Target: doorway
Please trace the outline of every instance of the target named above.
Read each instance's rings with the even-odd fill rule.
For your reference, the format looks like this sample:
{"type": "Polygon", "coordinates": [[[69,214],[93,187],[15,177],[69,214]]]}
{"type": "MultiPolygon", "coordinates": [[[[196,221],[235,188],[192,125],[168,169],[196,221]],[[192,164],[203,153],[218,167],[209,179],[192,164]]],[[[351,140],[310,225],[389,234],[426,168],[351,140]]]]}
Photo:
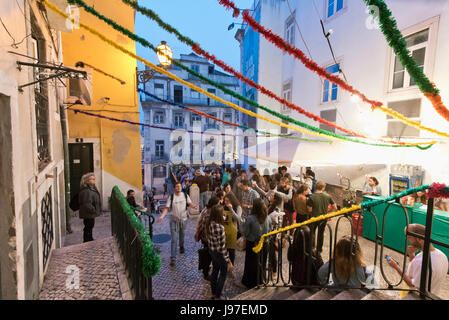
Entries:
{"type": "Polygon", "coordinates": [[[94,172],[93,144],[94,143],[70,143],[69,146],[70,177],[70,188],[71,196],[77,194],[80,190],[80,182],[83,175],[90,172],[94,172]]]}

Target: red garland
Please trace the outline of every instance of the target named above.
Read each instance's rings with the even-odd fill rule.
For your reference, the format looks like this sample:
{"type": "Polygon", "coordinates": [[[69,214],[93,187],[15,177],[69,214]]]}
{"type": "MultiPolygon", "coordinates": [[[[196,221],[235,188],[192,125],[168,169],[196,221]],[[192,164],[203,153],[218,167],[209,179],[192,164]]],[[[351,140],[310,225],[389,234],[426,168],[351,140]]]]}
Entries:
{"type": "Polygon", "coordinates": [[[449,192],[448,187],[444,184],[437,183],[433,183],[427,193],[428,197],[431,198],[449,198],[449,192]]]}
{"type": "Polygon", "coordinates": [[[236,19],[240,14],[240,11],[237,7],[236,9],[234,2],[227,0],[220,0],[219,3],[225,7],[226,7],[227,10],[233,10],[233,15],[236,19]]]}
{"type": "MultiPolygon", "coordinates": [[[[368,138],[366,136],[344,128],[339,126],[334,123],[324,119],[314,114],[309,112],[287,100],[280,97],[268,89],[256,83],[252,80],[246,77],[231,67],[221,60],[219,60],[213,55],[205,51],[197,45],[192,46],[192,50],[196,53],[211,61],[216,65],[220,67],[224,70],[232,74],[240,80],[255,88],[263,93],[268,96],[276,100],[290,108],[295,110],[300,113],[316,121],[337,129],[348,134],[364,138],[368,138]]],[[[379,138],[379,141],[402,145],[406,144],[404,142],[400,142],[386,141],[379,138]]]]}
{"type": "Polygon", "coordinates": [[[316,73],[321,77],[324,78],[350,92],[358,96],[367,103],[375,107],[379,107],[383,105],[381,102],[369,99],[363,94],[348,84],[337,76],[329,73],[315,62],[307,57],[302,51],[286,42],[279,36],[275,34],[270,30],[265,28],[249,15],[249,11],[247,10],[243,12],[243,20],[247,23],[256,31],[264,36],[269,41],[285,52],[296,57],[298,59],[309,69],[316,73]]]}

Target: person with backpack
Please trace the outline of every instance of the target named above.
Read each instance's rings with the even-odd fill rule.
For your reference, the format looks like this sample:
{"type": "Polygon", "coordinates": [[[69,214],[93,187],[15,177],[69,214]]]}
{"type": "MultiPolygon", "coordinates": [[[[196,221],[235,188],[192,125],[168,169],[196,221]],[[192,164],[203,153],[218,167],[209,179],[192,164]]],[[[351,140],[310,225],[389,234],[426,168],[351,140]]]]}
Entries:
{"type": "Polygon", "coordinates": [[[176,182],[175,187],[174,185],[175,191],[169,198],[161,216],[157,221],[158,223],[162,222],[167,213],[170,212],[170,222],[171,244],[171,253],[170,266],[175,266],[176,256],[177,251],[176,248],[178,240],[179,239],[180,252],[182,255],[185,251],[184,246],[184,235],[185,231],[186,223],[189,217],[188,208],[192,203],[189,196],[182,192],[182,186],[180,182],[176,182]]]}
{"type": "Polygon", "coordinates": [[[83,242],[93,241],[93,230],[95,223],[95,218],[100,216],[102,208],[101,203],[101,197],[99,192],[96,187],[95,182],[96,182],[94,173],[88,173],[82,176],[80,184],[81,189],[78,195],[79,213],[79,218],[83,220],[84,224],[83,235],[83,242]]]}
{"type": "Polygon", "coordinates": [[[219,198],[212,196],[207,205],[201,212],[196,231],[195,236],[195,241],[197,242],[201,241],[203,247],[198,251],[199,257],[199,270],[203,270],[203,276],[205,280],[210,280],[209,272],[211,260],[212,259],[210,256],[208,246],[207,234],[206,230],[210,215],[210,211],[213,206],[219,203],[219,198]]]}

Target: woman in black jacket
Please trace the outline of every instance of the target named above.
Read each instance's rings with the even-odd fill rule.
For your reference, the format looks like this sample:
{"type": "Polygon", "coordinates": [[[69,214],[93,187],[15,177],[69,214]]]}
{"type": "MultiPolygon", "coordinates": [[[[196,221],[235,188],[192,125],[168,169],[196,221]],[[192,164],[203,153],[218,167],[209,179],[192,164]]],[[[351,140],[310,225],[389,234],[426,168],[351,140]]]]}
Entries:
{"type": "Polygon", "coordinates": [[[79,218],[84,220],[84,225],[83,242],[94,241],[92,233],[95,222],[95,218],[101,214],[101,199],[100,194],[98,190],[95,185],[95,177],[94,173],[88,173],[82,176],[80,185],[81,189],[79,195],[79,203],[80,207],[79,212],[79,218]]]}

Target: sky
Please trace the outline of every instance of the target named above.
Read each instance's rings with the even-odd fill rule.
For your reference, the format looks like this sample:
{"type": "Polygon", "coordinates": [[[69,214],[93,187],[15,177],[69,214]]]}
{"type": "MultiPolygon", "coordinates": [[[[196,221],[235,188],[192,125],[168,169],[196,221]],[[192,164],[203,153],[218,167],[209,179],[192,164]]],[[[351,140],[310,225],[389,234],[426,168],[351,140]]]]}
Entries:
{"type": "MultiPolygon", "coordinates": [[[[242,23],[241,16],[237,19],[232,16],[232,11],[228,11],[224,7],[220,5],[218,0],[196,0],[192,1],[182,0],[138,0],[139,5],[151,9],[158,15],[160,19],[177,29],[180,33],[196,42],[204,49],[240,72],[240,51],[239,44],[234,37],[236,32],[240,25],[236,24],[232,30],[228,31],[228,26],[232,23],[242,23]]],[[[174,58],[179,58],[181,54],[190,54],[192,51],[190,47],[180,41],[173,35],[161,28],[151,19],[137,12],[135,23],[135,33],[144,38],[156,47],[162,41],[166,41],[173,51],[174,58]]],[[[153,63],[158,64],[157,56],[153,51],[136,42],[137,55],[144,58],[153,63]]],[[[249,8],[253,5],[253,0],[233,0],[237,7],[243,9],[249,8]]],[[[138,61],[137,64],[139,70],[144,70],[146,66],[138,61]]],[[[142,122],[144,117],[141,106],[140,105],[140,116],[142,122]]]]}
{"type": "MultiPolygon", "coordinates": [[[[238,23],[242,22],[241,16],[237,19],[232,17],[232,11],[227,11],[224,7],[220,5],[218,0],[196,0],[192,1],[182,0],[139,0],[139,4],[144,7],[151,9],[164,21],[172,26],[182,34],[199,43],[202,48],[211,53],[237,70],[240,70],[240,51],[238,42],[234,37],[237,30],[240,25],[235,25],[234,29],[228,32],[228,26],[233,22],[238,23]]],[[[135,24],[135,33],[143,37],[156,46],[164,39],[171,48],[175,58],[179,58],[180,54],[188,54],[192,52],[191,48],[178,40],[177,38],[164,30],[151,20],[137,12],[135,24]]],[[[156,54],[138,43],[136,43],[138,55],[154,63],[158,63],[156,54]]],[[[254,0],[233,0],[237,7],[242,8],[250,8],[254,0]]],[[[144,70],[144,65],[138,61],[139,70],[144,70]]]]}

